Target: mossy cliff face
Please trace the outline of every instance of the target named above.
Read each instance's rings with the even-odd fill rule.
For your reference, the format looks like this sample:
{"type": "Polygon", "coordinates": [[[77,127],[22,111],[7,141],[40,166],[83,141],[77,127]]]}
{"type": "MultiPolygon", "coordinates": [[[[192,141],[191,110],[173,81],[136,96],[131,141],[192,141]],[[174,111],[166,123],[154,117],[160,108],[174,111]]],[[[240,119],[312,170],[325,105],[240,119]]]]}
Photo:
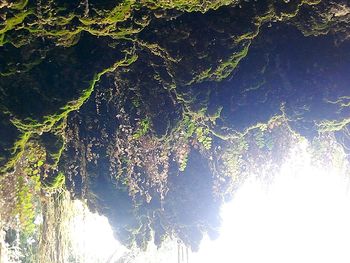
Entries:
{"type": "Polygon", "coordinates": [[[145,246],[154,232],[154,242],[159,245],[168,236],[177,237],[196,250],[204,232],[215,238],[220,222],[218,214],[221,203],[230,198],[252,169],[267,162],[278,166],[291,144],[302,135],[312,139],[318,134],[334,133],[343,143],[349,122],[349,78],[350,50],[347,43],[350,6],[344,1],[179,1],[33,1],[3,2],[0,7],[0,156],[3,194],[10,191],[16,200],[7,208],[23,215],[22,225],[29,226],[36,206],[40,207],[40,201],[27,196],[28,192],[47,196],[57,192],[52,188],[65,187],[54,182],[61,178],[74,197],[86,200],[91,208],[107,216],[113,226],[117,236],[124,244],[145,246]],[[29,211],[18,211],[24,201],[31,203],[29,211]],[[24,182],[35,182],[29,192],[24,182]],[[3,188],[13,181],[16,188],[3,188]]]}

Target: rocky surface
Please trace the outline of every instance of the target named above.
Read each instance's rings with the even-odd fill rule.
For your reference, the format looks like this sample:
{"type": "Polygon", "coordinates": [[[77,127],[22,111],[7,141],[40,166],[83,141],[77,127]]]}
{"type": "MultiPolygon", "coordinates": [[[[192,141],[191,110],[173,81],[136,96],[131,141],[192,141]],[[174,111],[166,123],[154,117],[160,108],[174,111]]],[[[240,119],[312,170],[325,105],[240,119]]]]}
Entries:
{"type": "MultiPolygon", "coordinates": [[[[62,1],[24,1],[4,2],[0,5],[0,154],[2,196],[14,195],[14,204],[1,205],[21,214],[21,225],[30,226],[38,202],[33,196],[36,192],[43,196],[56,195],[58,187],[67,187],[74,198],[86,200],[90,208],[107,216],[114,228],[116,235],[124,244],[144,247],[154,234],[154,242],[159,245],[168,236],[176,237],[196,250],[204,233],[215,239],[220,223],[218,212],[221,204],[230,198],[250,171],[259,165],[268,162],[276,166],[281,162],[289,146],[301,135],[311,140],[318,136],[333,134],[346,146],[349,120],[349,66],[350,62],[349,33],[350,5],[345,1],[294,0],[290,1],[150,1],[62,1]]],[[[4,220],[9,217],[7,211],[2,216],[4,220]]]]}

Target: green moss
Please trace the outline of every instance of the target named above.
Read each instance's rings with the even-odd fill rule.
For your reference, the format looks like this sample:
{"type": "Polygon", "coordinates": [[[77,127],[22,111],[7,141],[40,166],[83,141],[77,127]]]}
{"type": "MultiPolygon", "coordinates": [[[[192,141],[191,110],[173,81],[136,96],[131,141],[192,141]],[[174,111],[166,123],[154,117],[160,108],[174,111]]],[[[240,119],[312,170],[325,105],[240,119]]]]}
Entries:
{"type": "Polygon", "coordinates": [[[183,118],[181,125],[182,127],[183,125],[183,131],[184,129],[186,139],[190,138],[194,133],[196,129],[195,123],[192,121],[190,116],[189,115],[185,115],[183,118]]]}
{"type": "MultiPolygon", "coordinates": [[[[4,173],[12,169],[22,156],[27,143],[34,135],[40,135],[46,132],[56,131],[61,128],[70,113],[79,109],[90,97],[94,89],[97,82],[100,81],[101,77],[106,74],[114,71],[119,67],[124,67],[128,66],[137,60],[137,56],[132,54],[127,53],[124,59],[115,63],[110,67],[105,69],[99,73],[95,75],[88,88],[83,91],[80,97],[75,100],[69,102],[57,113],[53,115],[45,116],[43,122],[36,121],[28,118],[24,120],[13,118],[11,121],[14,126],[22,133],[18,140],[15,143],[12,152],[12,156],[5,166],[1,168],[0,173],[4,173]]],[[[64,145],[63,145],[57,154],[53,156],[56,164],[57,164],[62,153],[64,145]]]]}
{"type": "Polygon", "coordinates": [[[12,17],[5,20],[5,22],[0,29],[0,46],[4,45],[6,42],[5,33],[9,31],[14,29],[21,24],[22,24],[26,17],[33,13],[33,11],[29,10],[27,11],[22,11],[18,13],[17,13],[12,17]]]}
{"type": "Polygon", "coordinates": [[[37,202],[36,198],[37,192],[41,189],[40,176],[36,175],[29,178],[25,178],[21,175],[18,179],[17,186],[16,192],[17,191],[17,203],[16,207],[14,211],[14,215],[18,215],[21,228],[24,233],[30,234],[34,231],[36,227],[34,221],[36,214],[36,202],[37,202]]]}
{"type": "Polygon", "coordinates": [[[132,100],[132,105],[136,108],[140,108],[141,102],[140,98],[138,97],[134,97],[132,100]]]}
{"type": "Polygon", "coordinates": [[[27,5],[28,4],[28,0],[21,0],[17,1],[11,4],[10,7],[11,9],[20,10],[24,9],[27,5]]]}
{"type": "Polygon", "coordinates": [[[139,124],[139,128],[137,130],[133,135],[133,139],[138,139],[145,135],[150,129],[151,122],[149,118],[144,118],[146,119],[141,120],[139,124]]]}
{"type": "Polygon", "coordinates": [[[51,156],[54,161],[53,167],[57,167],[63,152],[65,148],[65,144],[63,140],[62,143],[57,152],[51,155],[51,156]]]}
{"type": "Polygon", "coordinates": [[[274,16],[273,9],[270,8],[267,13],[256,17],[255,28],[253,31],[250,31],[236,37],[234,41],[236,45],[241,45],[240,50],[232,54],[229,59],[219,64],[219,65],[214,71],[203,73],[205,75],[199,76],[199,80],[207,79],[212,79],[216,81],[221,81],[229,76],[236,68],[242,59],[246,57],[248,53],[250,46],[252,42],[251,41],[257,37],[260,31],[260,27],[266,22],[270,21],[274,16]]]}
{"type": "Polygon", "coordinates": [[[195,132],[198,140],[198,142],[202,144],[206,150],[210,150],[212,143],[212,137],[210,137],[210,133],[209,129],[201,127],[197,127],[195,132]]]}
{"type": "Polygon", "coordinates": [[[9,160],[0,170],[0,174],[1,174],[13,169],[16,164],[20,159],[22,156],[24,152],[25,147],[27,143],[32,135],[32,133],[30,132],[24,132],[26,133],[22,133],[17,141],[16,141],[12,150],[12,156],[9,160]]]}
{"type": "Polygon", "coordinates": [[[205,1],[199,0],[162,0],[158,1],[154,0],[145,0],[142,2],[148,6],[148,7],[153,8],[171,9],[175,9],[187,12],[193,12],[198,11],[204,13],[210,10],[214,10],[226,5],[234,4],[237,2],[234,0],[203,0],[205,1]]]}
{"type": "Polygon", "coordinates": [[[335,132],[340,131],[346,128],[350,123],[350,118],[345,118],[347,119],[339,120],[325,120],[319,123],[318,126],[318,131],[322,133],[327,132],[335,132]]]}
{"type": "Polygon", "coordinates": [[[267,11],[262,14],[257,15],[254,19],[254,28],[249,31],[242,34],[234,37],[234,43],[233,47],[238,50],[232,53],[230,57],[223,61],[218,64],[215,68],[211,67],[204,70],[199,74],[186,84],[190,85],[208,80],[221,81],[228,77],[236,68],[240,62],[248,53],[251,41],[257,37],[260,31],[261,26],[267,22],[274,20],[278,20],[285,21],[295,17],[299,13],[300,9],[303,5],[315,5],[320,3],[322,1],[311,1],[305,0],[296,5],[295,8],[288,11],[277,13],[275,6],[269,3],[267,11]]]}
{"type": "Polygon", "coordinates": [[[19,35],[10,40],[6,40],[5,33],[14,30],[22,29],[29,32],[32,37],[42,37],[55,39],[58,45],[71,46],[76,44],[79,39],[80,33],[84,31],[96,36],[107,36],[115,39],[124,37],[131,34],[139,32],[147,23],[139,23],[136,28],[132,26],[126,27],[116,25],[125,21],[131,17],[134,1],[124,1],[110,10],[94,10],[94,16],[83,17],[80,15],[73,13],[64,14],[64,8],[57,7],[53,9],[50,3],[43,3],[39,13],[33,9],[23,10],[27,4],[27,0],[17,2],[16,8],[21,10],[18,12],[14,12],[13,17],[6,19],[4,24],[0,31],[1,46],[9,41],[13,45],[18,46],[23,45],[19,35]],[[32,16],[26,20],[29,15],[32,16]]]}
{"type": "MultiPolygon", "coordinates": [[[[106,36],[115,39],[125,38],[139,32],[148,25],[151,20],[146,16],[139,20],[130,21],[136,11],[147,8],[152,10],[161,9],[173,9],[185,12],[200,12],[204,13],[210,10],[215,10],[223,6],[239,4],[236,0],[175,0],[163,0],[159,1],[151,0],[144,0],[140,2],[133,0],[123,0],[110,9],[101,9],[95,8],[88,16],[73,12],[68,12],[64,7],[60,6],[53,7],[50,3],[41,3],[41,8],[28,7],[28,0],[20,0],[10,5],[12,12],[7,15],[11,17],[6,19],[0,30],[0,45],[4,45],[7,41],[5,37],[5,33],[10,31],[19,29],[28,31],[32,38],[41,37],[54,39],[58,45],[71,46],[78,42],[80,32],[87,32],[95,36],[106,36]],[[124,25],[125,21],[129,21],[128,26],[124,25]]],[[[272,5],[270,6],[269,13],[259,16],[256,23],[259,28],[263,21],[267,21],[273,17],[280,20],[289,19],[296,16],[301,6],[318,4],[321,1],[310,1],[306,0],[300,2],[293,11],[283,12],[277,15],[272,5]]],[[[249,32],[239,37],[238,42],[245,40],[251,40],[258,34],[258,30],[253,32],[249,32]]],[[[17,36],[8,41],[16,46],[25,44],[20,40],[20,36],[17,36]]],[[[235,67],[231,63],[225,67],[235,67]]],[[[219,68],[218,74],[221,75],[219,68]]]]}
{"type": "Polygon", "coordinates": [[[243,46],[242,50],[239,51],[232,54],[229,59],[221,63],[214,69],[210,68],[204,71],[187,84],[187,85],[191,85],[195,83],[201,82],[207,80],[212,80],[220,82],[221,81],[228,77],[238,65],[241,60],[248,54],[249,47],[251,43],[252,42],[248,41],[243,46]]]}
{"type": "Polygon", "coordinates": [[[70,113],[79,109],[90,97],[94,89],[97,82],[100,81],[101,77],[107,73],[112,72],[117,68],[120,67],[128,66],[136,60],[138,56],[126,56],[124,60],[117,62],[110,67],[95,75],[88,88],[84,90],[79,98],[75,100],[68,102],[65,106],[61,108],[61,113],[44,117],[44,122],[38,122],[34,120],[28,119],[25,122],[15,118],[11,122],[20,130],[26,132],[30,131],[38,134],[49,131],[58,123],[64,120],[68,115],[70,113]]]}
{"type": "Polygon", "coordinates": [[[65,188],[65,179],[66,181],[65,175],[61,172],[59,172],[52,182],[44,184],[42,188],[47,192],[53,194],[51,193],[55,193],[63,191],[65,188]]]}
{"type": "Polygon", "coordinates": [[[188,152],[185,157],[180,164],[179,171],[184,172],[187,166],[189,156],[188,152]]]}
{"type": "MultiPolygon", "coordinates": [[[[343,130],[350,124],[350,118],[343,118],[345,119],[337,120],[324,120],[317,124],[318,128],[318,131],[322,133],[329,132],[335,132],[343,130]]],[[[338,99],[334,101],[328,100],[326,101],[327,103],[335,105],[339,107],[339,111],[343,110],[345,108],[349,108],[350,106],[350,96],[343,96],[338,98],[338,99]]]]}

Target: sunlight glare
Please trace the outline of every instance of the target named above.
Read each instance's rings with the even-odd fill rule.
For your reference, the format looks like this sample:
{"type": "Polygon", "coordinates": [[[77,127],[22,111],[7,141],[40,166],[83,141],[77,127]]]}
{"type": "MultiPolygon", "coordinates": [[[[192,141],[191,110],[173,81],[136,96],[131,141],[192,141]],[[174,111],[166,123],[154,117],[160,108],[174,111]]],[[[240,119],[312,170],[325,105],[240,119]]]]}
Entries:
{"type": "Polygon", "coordinates": [[[347,191],[348,180],[345,174],[339,174],[339,169],[331,167],[317,167],[312,165],[311,158],[305,143],[295,149],[289,160],[282,165],[280,174],[268,188],[255,180],[249,180],[240,188],[232,202],[225,205],[222,209],[223,223],[219,239],[215,241],[203,240],[199,252],[191,255],[191,263],[204,263],[215,262],[226,263],[230,262],[245,263],[296,263],[308,263],[312,262],[323,263],[344,263],[350,262],[350,197],[347,191]]]}
{"type": "Polygon", "coordinates": [[[91,212],[85,207],[81,201],[76,200],[74,204],[75,214],[70,228],[72,239],[72,245],[74,254],[80,257],[81,262],[88,263],[98,263],[115,262],[111,260],[120,258],[127,249],[123,246],[114,238],[112,229],[106,217],[91,212]]]}
{"type": "MultiPolygon", "coordinates": [[[[322,263],[350,263],[350,253],[348,253],[350,245],[350,196],[347,190],[349,183],[349,177],[346,169],[332,165],[316,166],[312,161],[309,144],[305,141],[293,148],[289,159],[283,164],[279,173],[271,184],[265,185],[258,181],[258,175],[254,176],[247,180],[237,192],[233,200],[222,207],[221,214],[223,220],[219,238],[213,242],[206,236],[200,246],[199,252],[189,254],[189,263],[210,263],[214,262],[227,263],[309,263],[313,262],[322,263]]],[[[78,202],[76,208],[79,212],[72,229],[75,237],[75,246],[78,251],[84,251],[85,262],[115,262],[122,257],[129,261],[121,262],[164,263],[178,263],[176,240],[167,240],[159,250],[150,243],[146,252],[128,250],[114,239],[111,228],[106,218],[87,211],[78,202]],[[107,261],[111,257],[115,261],[107,261]]]]}

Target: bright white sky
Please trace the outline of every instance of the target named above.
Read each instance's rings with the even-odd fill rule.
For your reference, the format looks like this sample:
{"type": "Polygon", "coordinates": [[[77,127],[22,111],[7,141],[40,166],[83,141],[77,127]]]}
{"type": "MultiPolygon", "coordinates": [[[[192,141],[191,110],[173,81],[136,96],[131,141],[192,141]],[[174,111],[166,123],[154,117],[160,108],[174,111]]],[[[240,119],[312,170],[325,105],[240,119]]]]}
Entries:
{"type": "Polygon", "coordinates": [[[333,167],[315,167],[311,165],[310,156],[307,152],[305,147],[293,154],[290,160],[283,165],[281,172],[267,189],[260,183],[255,180],[248,181],[238,192],[233,201],[223,207],[222,212],[223,222],[220,239],[212,243],[207,239],[203,242],[199,253],[192,255],[190,262],[194,263],[225,262],[249,263],[346,263],[350,262],[350,196],[347,191],[348,179],[343,175],[339,174],[340,170],[333,167]]]}
{"type": "MultiPolygon", "coordinates": [[[[307,151],[307,144],[302,144],[282,167],[281,172],[268,187],[254,179],[249,180],[240,188],[232,202],[225,205],[222,209],[223,223],[219,239],[211,242],[207,237],[203,240],[199,252],[190,254],[190,263],[282,263],[350,263],[350,195],[347,191],[348,179],[340,170],[333,167],[316,167],[311,165],[311,158],[307,151]]],[[[147,253],[141,253],[131,262],[154,263],[177,263],[177,244],[170,241],[164,248],[158,251],[151,245],[147,253]]],[[[107,247],[101,239],[94,238],[95,245],[87,248],[95,253],[99,243],[104,255],[109,254],[112,249],[107,247]]],[[[102,235],[102,231],[97,231],[95,237],[102,235]]],[[[76,228],[80,234],[85,231],[76,228]]],[[[124,252],[121,247],[119,252],[124,252]]]]}

